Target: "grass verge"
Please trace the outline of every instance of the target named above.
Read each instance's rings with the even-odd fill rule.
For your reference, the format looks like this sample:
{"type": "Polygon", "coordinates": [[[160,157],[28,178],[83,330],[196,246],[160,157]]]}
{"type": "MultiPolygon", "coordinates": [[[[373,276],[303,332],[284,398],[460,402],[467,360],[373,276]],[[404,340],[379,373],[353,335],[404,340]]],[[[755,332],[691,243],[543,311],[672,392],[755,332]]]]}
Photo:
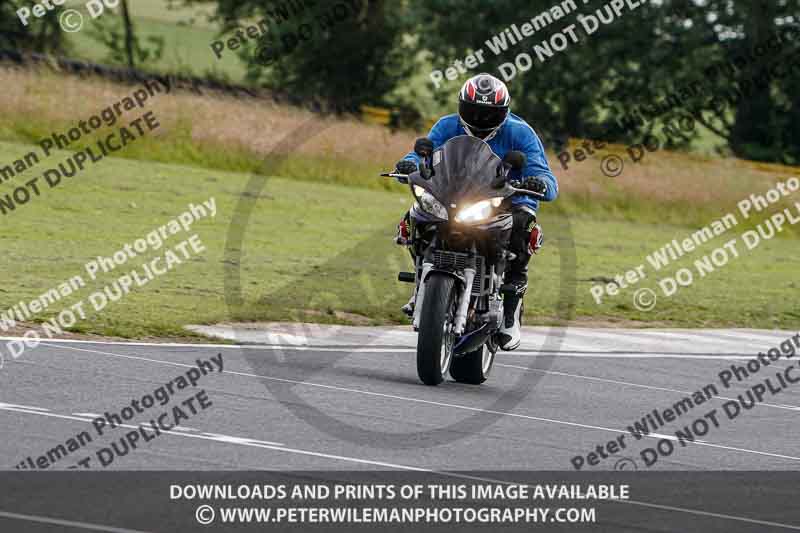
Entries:
{"type": "MultiPolygon", "coordinates": [[[[7,229],[0,237],[4,252],[3,269],[11,279],[0,291],[0,309],[37,296],[82,270],[84,264],[98,255],[108,255],[166,222],[194,203],[215,197],[218,207],[217,218],[200,222],[193,228],[208,251],[77,324],[73,331],[122,337],[181,336],[185,324],[241,320],[296,320],[366,324],[403,323],[398,310],[407,297],[411,286],[396,282],[396,271],[408,268],[407,255],[391,243],[396,221],[410,201],[405,193],[281,178],[268,179],[246,231],[240,270],[245,304],[233,312],[225,305],[224,248],[233,213],[249,175],[181,165],[108,158],[1,218],[7,229]]],[[[576,310],[578,319],[643,325],[776,327],[796,328],[800,320],[792,295],[797,286],[794,259],[800,251],[800,241],[775,238],[671,298],[661,299],[653,312],[638,311],[631,303],[632,290],[596,305],[589,292],[592,278],[614,276],[643,262],[646,255],[674,238],[685,237],[691,228],[684,225],[637,222],[579,214],[559,215],[555,209],[543,209],[541,218],[546,231],[570,224],[575,241],[577,260],[576,310]]],[[[560,241],[567,238],[566,232],[549,231],[547,246],[533,264],[526,314],[527,324],[546,324],[554,322],[559,304],[560,241]]],[[[32,170],[0,185],[1,195],[69,154],[62,152],[32,170]]],[[[32,148],[28,145],[0,142],[0,161],[11,161],[32,148]]],[[[134,261],[73,296],[82,299],[141,262],[134,261]]],[[[67,299],[37,318],[43,321],[72,302],[67,299]]],[[[712,250],[712,245],[684,260],[688,262],[712,250]]],[[[654,287],[655,278],[650,277],[639,286],[654,287]]],[[[665,269],[671,274],[681,263],[665,269]]]]}

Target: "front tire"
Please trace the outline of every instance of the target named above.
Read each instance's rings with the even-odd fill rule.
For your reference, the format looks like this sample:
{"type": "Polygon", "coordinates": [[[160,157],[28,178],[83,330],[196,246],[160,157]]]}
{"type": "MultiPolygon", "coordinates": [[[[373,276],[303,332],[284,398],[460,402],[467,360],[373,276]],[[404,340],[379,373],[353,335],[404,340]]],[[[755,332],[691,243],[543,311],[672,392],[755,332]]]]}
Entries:
{"type": "Polygon", "coordinates": [[[483,383],[488,377],[491,371],[494,361],[497,347],[491,339],[481,347],[454,359],[450,368],[450,374],[454,380],[458,382],[477,385],[483,383]]]}
{"type": "Polygon", "coordinates": [[[455,315],[455,279],[445,274],[433,272],[428,277],[425,283],[425,292],[420,313],[420,324],[418,336],[417,355],[417,365],[418,375],[422,382],[427,385],[434,386],[440,384],[449,370],[453,355],[455,336],[453,329],[453,323],[455,315]]]}

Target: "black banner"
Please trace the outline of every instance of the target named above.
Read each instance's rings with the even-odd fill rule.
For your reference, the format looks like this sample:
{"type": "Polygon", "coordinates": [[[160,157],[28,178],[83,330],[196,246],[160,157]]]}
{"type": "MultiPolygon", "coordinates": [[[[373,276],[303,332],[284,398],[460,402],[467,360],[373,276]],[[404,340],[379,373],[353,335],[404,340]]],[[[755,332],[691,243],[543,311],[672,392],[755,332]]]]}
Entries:
{"type": "Polygon", "coordinates": [[[800,510],[795,501],[800,472],[293,472],[0,472],[0,532],[93,530],[106,531],[233,531],[256,530],[283,531],[418,531],[437,530],[572,531],[755,532],[800,530],[800,510]]]}

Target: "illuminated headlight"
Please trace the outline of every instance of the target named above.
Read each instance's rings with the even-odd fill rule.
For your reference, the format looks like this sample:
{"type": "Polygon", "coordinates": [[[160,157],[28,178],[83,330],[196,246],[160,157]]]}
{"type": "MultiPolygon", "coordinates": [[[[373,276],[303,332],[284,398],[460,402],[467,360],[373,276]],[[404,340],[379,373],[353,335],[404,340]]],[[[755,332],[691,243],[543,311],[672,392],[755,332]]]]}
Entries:
{"type": "Polygon", "coordinates": [[[454,219],[458,222],[464,222],[468,223],[473,222],[478,222],[487,219],[492,213],[492,207],[498,207],[502,202],[502,198],[493,198],[489,200],[484,200],[471,205],[460,210],[454,219]]]}
{"type": "Polygon", "coordinates": [[[415,185],[414,188],[414,192],[418,203],[422,210],[440,219],[444,220],[448,220],[448,214],[446,208],[431,194],[423,188],[415,185]]]}

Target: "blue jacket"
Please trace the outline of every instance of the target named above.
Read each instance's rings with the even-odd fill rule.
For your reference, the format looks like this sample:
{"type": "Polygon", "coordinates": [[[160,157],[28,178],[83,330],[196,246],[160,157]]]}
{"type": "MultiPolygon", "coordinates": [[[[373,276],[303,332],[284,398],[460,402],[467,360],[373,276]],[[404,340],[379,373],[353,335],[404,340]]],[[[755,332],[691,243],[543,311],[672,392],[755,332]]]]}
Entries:
{"type": "MultiPolygon", "coordinates": [[[[488,143],[494,153],[502,159],[510,151],[517,150],[525,153],[527,157],[527,166],[521,171],[511,171],[510,179],[515,180],[524,177],[538,176],[547,181],[547,190],[544,200],[549,201],[555,200],[558,195],[558,183],[549,166],[542,143],[532,127],[519,117],[510,112],[508,118],[495,135],[488,143]]],[[[428,135],[436,150],[447,141],[454,137],[467,134],[461,123],[457,114],[452,114],[443,117],[435,124],[428,135]]],[[[538,200],[526,195],[517,195],[512,198],[513,205],[526,205],[531,207],[535,212],[538,208],[538,200]]],[[[419,164],[422,159],[412,151],[404,159],[411,160],[419,164]]]]}

